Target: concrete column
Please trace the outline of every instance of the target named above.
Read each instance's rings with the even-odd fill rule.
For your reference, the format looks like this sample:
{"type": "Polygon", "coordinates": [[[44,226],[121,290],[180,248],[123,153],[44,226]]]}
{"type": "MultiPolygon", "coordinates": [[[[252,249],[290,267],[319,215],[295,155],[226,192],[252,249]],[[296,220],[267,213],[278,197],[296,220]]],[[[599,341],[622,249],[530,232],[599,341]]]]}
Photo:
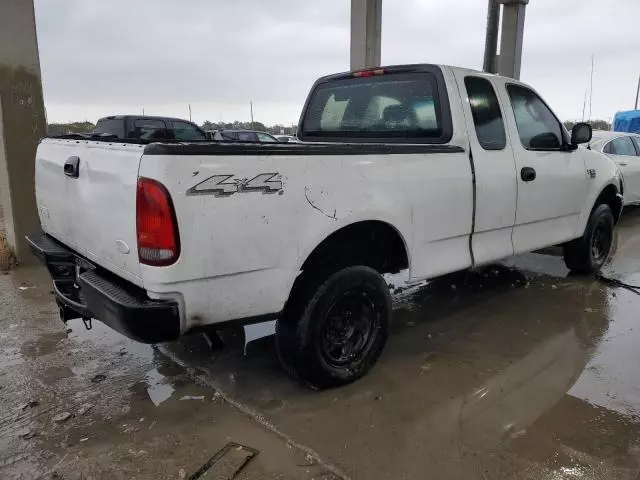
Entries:
{"type": "Polygon", "coordinates": [[[46,125],[42,89],[33,0],[1,0],[0,5],[0,193],[4,214],[7,239],[19,262],[24,263],[32,261],[23,235],[37,231],[39,224],[35,199],[34,176],[35,154],[38,142],[46,133],[46,125]]]}
{"type": "Polygon", "coordinates": [[[488,0],[488,6],[487,21],[485,41],[485,50],[483,66],[483,71],[490,73],[497,73],[497,67],[496,62],[499,26],[500,6],[497,0],[488,0]]]}
{"type": "Polygon", "coordinates": [[[351,0],[351,33],[350,66],[351,70],[355,70],[380,66],[381,62],[381,24],[382,10],[381,6],[382,0],[351,0]]]}
{"type": "Polygon", "coordinates": [[[498,61],[498,74],[516,79],[520,78],[523,39],[525,20],[525,9],[530,0],[498,0],[503,5],[502,28],[500,54],[498,61]]]}

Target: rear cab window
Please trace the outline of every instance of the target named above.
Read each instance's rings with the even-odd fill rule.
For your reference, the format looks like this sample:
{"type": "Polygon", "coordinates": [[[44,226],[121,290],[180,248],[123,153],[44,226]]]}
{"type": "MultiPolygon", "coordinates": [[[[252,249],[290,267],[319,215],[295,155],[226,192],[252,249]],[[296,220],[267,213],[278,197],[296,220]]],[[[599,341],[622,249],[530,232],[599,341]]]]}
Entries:
{"type": "Polygon", "coordinates": [[[321,79],[314,87],[307,102],[298,137],[305,141],[327,142],[434,143],[447,143],[452,137],[452,127],[448,100],[442,74],[437,67],[422,66],[417,68],[405,67],[395,67],[391,70],[376,69],[372,72],[385,72],[366,76],[355,77],[350,73],[321,79]]]}

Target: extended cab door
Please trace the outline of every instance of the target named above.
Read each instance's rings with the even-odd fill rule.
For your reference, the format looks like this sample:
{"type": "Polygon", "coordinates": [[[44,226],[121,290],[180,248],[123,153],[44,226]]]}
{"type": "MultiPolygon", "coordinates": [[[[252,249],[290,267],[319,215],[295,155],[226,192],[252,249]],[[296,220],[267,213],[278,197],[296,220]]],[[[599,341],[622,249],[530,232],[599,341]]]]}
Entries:
{"type": "Polygon", "coordinates": [[[569,149],[565,131],[557,117],[538,95],[528,87],[506,79],[496,79],[503,84],[500,94],[504,103],[509,105],[506,116],[516,163],[517,198],[516,219],[513,234],[514,253],[528,251],[560,243],[574,238],[587,191],[587,177],[582,149],[569,149]]]}
{"type": "Polygon", "coordinates": [[[463,100],[463,110],[468,133],[475,174],[475,219],[472,240],[472,248],[475,265],[485,263],[513,255],[512,232],[516,214],[516,200],[517,196],[516,169],[511,143],[508,141],[503,112],[498,96],[489,75],[472,74],[457,69],[455,78],[463,100]]]}

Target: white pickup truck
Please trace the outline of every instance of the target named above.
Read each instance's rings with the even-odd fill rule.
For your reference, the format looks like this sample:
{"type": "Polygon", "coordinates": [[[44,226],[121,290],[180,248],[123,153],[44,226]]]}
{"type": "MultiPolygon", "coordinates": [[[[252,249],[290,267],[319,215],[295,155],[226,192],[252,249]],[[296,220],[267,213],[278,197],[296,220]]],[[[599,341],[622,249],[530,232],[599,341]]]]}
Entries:
{"type": "Polygon", "coordinates": [[[314,85],[303,110],[297,134],[302,143],[278,144],[164,141],[153,143],[75,137],[43,139],[37,151],[36,192],[42,231],[27,238],[50,270],[62,319],[94,318],[136,340],[153,343],[171,340],[190,332],[278,319],[276,341],[280,360],[290,375],[318,388],[337,386],[358,379],[375,363],[386,342],[393,304],[382,274],[409,269],[410,281],[419,281],[553,245],[563,245],[568,268],[585,274],[599,269],[610,254],[614,226],[621,213],[623,187],[617,165],[601,154],[577,146],[591,139],[591,126],[578,123],[569,136],[554,113],[533,89],[515,80],[459,68],[430,65],[406,65],[343,73],[321,78],[314,85]]]}

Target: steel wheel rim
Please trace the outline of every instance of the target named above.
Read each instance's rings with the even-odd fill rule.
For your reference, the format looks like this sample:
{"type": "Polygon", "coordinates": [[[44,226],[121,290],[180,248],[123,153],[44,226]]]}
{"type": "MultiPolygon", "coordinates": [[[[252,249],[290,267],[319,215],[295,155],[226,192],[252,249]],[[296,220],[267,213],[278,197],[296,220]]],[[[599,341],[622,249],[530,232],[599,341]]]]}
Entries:
{"type": "Polygon", "coordinates": [[[335,300],[325,315],[320,335],[320,347],[323,358],[330,365],[336,367],[343,367],[364,355],[370,348],[380,327],[380,317],[374,302],[369,293],[360,290],[356,291],[347,291],[335,300]]]}
{"type": "Polygon", "coordinates": [[[595,228],[592,235],[591,244],[591,252],[594,262],[601,263],[605,261],[609,251],[611,243],[611,240],[603,223],[599,223],[595,228]]]}

